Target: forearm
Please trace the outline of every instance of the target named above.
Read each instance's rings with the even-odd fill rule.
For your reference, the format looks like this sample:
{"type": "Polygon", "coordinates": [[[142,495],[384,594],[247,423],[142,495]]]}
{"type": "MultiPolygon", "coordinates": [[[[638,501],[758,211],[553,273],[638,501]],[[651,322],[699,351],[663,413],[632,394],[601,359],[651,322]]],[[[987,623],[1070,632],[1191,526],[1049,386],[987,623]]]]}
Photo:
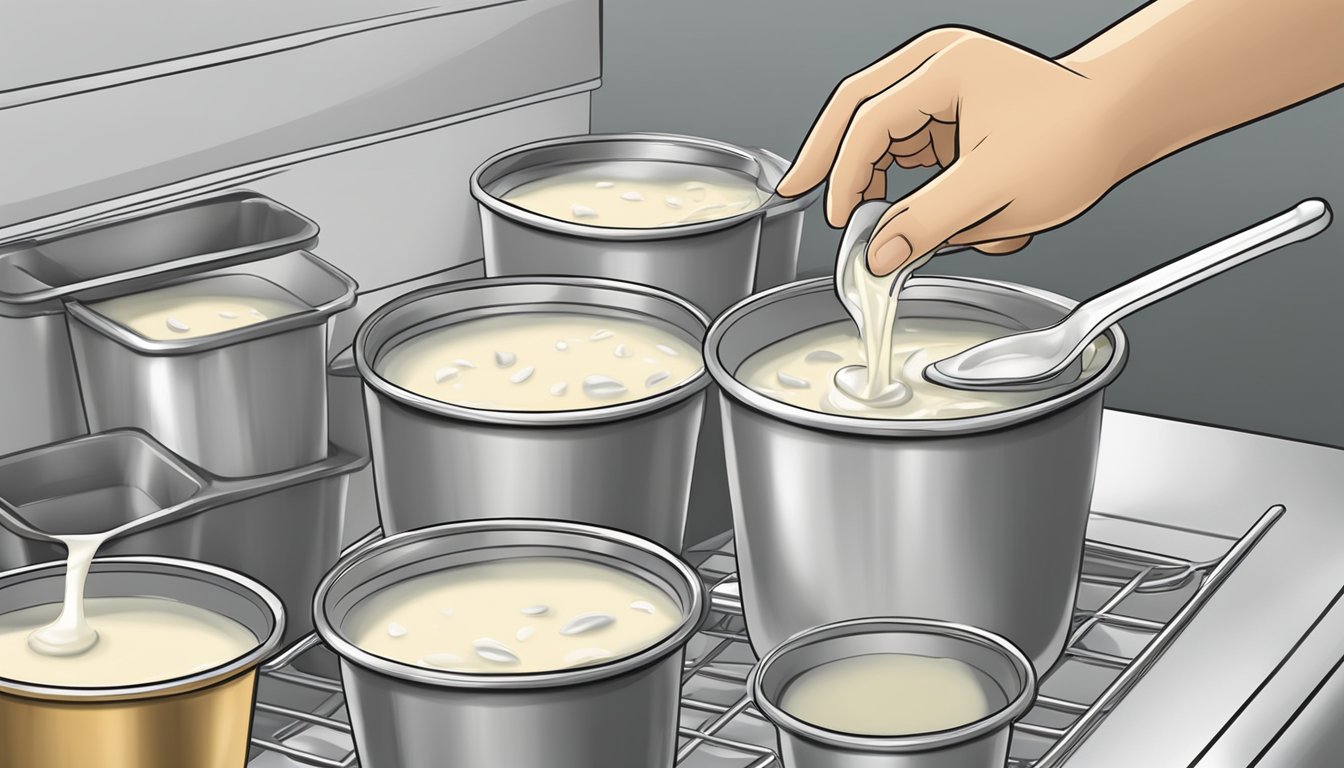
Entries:
{"type": "Polygon", "coordinates": [[[1104,95],[1108,119],[1117,122],[1130,139],[1124,157],[1118,159],[1122,177],[1198,141],[1318,95],[1344,83],[1344,3],[1340,0],[1157,0],[1058,60],[1091,80],[1104,95]]]}

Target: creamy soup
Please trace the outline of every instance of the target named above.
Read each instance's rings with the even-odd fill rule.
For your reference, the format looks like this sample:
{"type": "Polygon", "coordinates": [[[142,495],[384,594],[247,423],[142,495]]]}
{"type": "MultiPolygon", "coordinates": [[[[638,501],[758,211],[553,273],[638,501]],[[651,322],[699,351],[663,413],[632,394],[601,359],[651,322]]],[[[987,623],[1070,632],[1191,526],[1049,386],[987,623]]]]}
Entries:
{"type": "Polygon", "coordinates": [[[148,339],[161,341],[199,338],[298,313],[310,309],[307,305],[274,284],[255,276],[232,275],[226,277],[206,278],[115,298],[91,304],[90,309],[148,339]]]}
{"type": "Polygon", "coordinates": [[[438,401],[482,409],[518,411],[559,411],[592,408],[632,401],[662,393],[694,377],[703,368],[700,352],[683,336],[655,324],[595,315],[544,312],[484,317],[453,324],[421,334],[393,348],[376,365],[379,374],[396,386],[438,401]]]}
{"type": "Polygon", "coordinates": [[[576,559],[527,557],[463,565],[409,579],[376,593],[355,606],[344,624],[345,633],[355,645],[373,654],[404,663],[458,672],[507,674],[550,671],[596,664],[637,653],[669,635],[681,622],[681,611],[668,595],[648,581],[614,567],[576,559]]]}
{"type": "Polygon", "coordinates": [[[250,652],[257,644],[257,638],[240,623],[210,610],[162,597],[102,597],[83,599],[83,611],[98,640],[76,655],[48,655],[32,648],[29,635],[52,622],[61,610],[61,604],[44,604],[0,615],[0,677],[36,684],[86,688],[139,685],[173,679],[214,668],[250,652]]]}
{"type": "Polygon", "coordinates": [[[935,732],[960,727],[984,718],[1005,704],[1003,694],[988,676],[960,660],[898,653],[878,653],[841,659],[807,670],[787,685],[780,699],[779,708],[808,723],[837,732],[875,736],[897,736],[935,732]]]}
{"type": "Polygon", "coordinates": [[[0,615],[0,676],[40,684],[87,687],[136,685],[166,680],[206,670],[242,655],[256,645],[256,638],[238,622],[210,611],[164,598],[138,596],[85,598],[85,586],[95,554],[109,534],[105,533],[54,535],[67,549],[62,602],[40,605],[0,615]]]}
{"type": "Polygon", "coordinates": [[[656,228],[725,218],[758,208],[769,195],[758,189],[752,177],[723,169],[674,163],[626,161],[579,167],[523,184],[503,196],[505,201],[543,216],[595,226],[619,228],[656,228]]]}
{"type": "MultiPolygon", "coordinates": [[[[840,321],[810,329],[767,346],[743,361],[735,377],[748,387],[775,400],[813,411],[877,419],[949,419],[994,413],[1045,400],[1072,386],[1068,384],[1033,392],[969,391],[940,386],[923,378],[925,366],[1006,333],[1002,327],[976,321],[924,318],[902,318],[895,321],[889,353],[891,374],[908,390],[903,398],[887,402],[865,402],[836,387],[837,374],[847,368],[867,365],[863,343],[852,322],[840,321]]],[[[1084,377],[1092,374],[1109,360],[1110,343],[1101,337],[1083,353],[1084,377]]]]}

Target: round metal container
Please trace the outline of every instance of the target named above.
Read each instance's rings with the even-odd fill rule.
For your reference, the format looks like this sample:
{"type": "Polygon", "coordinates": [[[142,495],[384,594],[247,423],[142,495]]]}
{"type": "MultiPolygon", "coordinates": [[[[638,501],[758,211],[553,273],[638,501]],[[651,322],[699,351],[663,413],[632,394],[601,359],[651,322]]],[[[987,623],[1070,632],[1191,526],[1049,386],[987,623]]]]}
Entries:
{"type": "MultiPolygon", "coordinates": [[[[827,277],[779,287],[738,304],[717,320],[706,337],[706,365],[721,389],[738,562],[748,635],[758,656],[802,629],[863,616],[912,615],[964,623],[1002,634],[1025,651],[1039,670],[1047,669],[1062,651],[1074,602],[1098,450],[1103,388],[1119,374],[1128,351],[1118,326],[1106,333],[1114,349],[1106,365],[1071,390],[1031,405],[988,415],[943,420],[877,420],[815,412],[781,403],[746,387],[733,376],[744,359],[772,343],[813,327],[848,319],[827,277]]],[[[1015,330],[1045,326],[1065,315],[1074,302],[1036,289],[970,278],[916,277],[902,293],[899,316],[980,320],[1015,330]]]]}
{"type": "MultiPolygon", "coordinates": [[[[278,598],[262,585],[237,573],[206,564],[159,557],[95,558],[85,590],[87,597],[154,596],[169,598],[217,612],[242,624],[259,639],[251,651],[218,667],[194,675],[141,685],[111,688],[75,688],[32,684],[0,677],[0,765],[28,768],[68,768],[75,765],[103,768],[237,768],[246,762],[258,665],[277,648],[285,627],[284,611],[278,598]]],[[[60,563],[27,567],[0,574],[0,613],[62,601],[66,565],[60,563]]]]}
{"type": "Polygon", "coordinates": [[[609,529],[556,521],[498,520],[448,524],[408,532],[379,541],[342,559],[318,588],[313,609],[319,635],[340,656],[343,684],[362,768],[416,768],[449,765],[461,768],[544,765],[548,768],[592,768],[596,766],[672,767],[676,745],[683,648],[708,614],[703,587],[694,571],[673,554],[642,539],[609,529]],[[521,557],[564,557],[608,565],[639,576],[665,591],[682,610],[682,622],[674,631],[645,650],[602,664],[552,672],[491,675],[439,671],[389,660],[361,650],[344,635],[343,624],[354,607],[373,594],[415,576],[466,564],[521,557]]]}
{"type": "Polygon", "coordinates": [[[1019,649],[997,635],[969,626],[921,619],[881,618],[844,621],[804,631],[767,653],[751,674],[748,685],[755,706],[777,727],[784,768],[862,768],[879,765],[889,768],[1001,768],[1007,760],[1012,724],[1026,713],[1035,697],[1036,677],[1029,661],[1019,649]],[[806,671],[844,658],[881,653],[898,653],[959,660],[981,672],[993,686],[988,692],[994,710],[982,719],[949,730],[900,736],[855,735],[823,728],[796,718],[779,707],[780,698],[789,684],[806,671]]]}
{"type": "Polygon", "coordinates": [[[690,379],[654,396],[630,402],[579,410],[543,412],[484,410],[432,400],[394,385],[378,373],[379,361],[388,351],[410,338],[447,325],[479,317],[524,312],[568,311],[656,323],[698,347],[709,321],[697,308],[672,295],[638,285],[604,280],[568,278],[513,278],[476,280],[437,286],[400,297],[375,311],[359,329],[354,343],[356,364],[364,382],[381,529],[388,535],[437,523],[479,518],[530,517],[593,523],[635,533],[679,552],[682,543],[692,469],[709,376],[702,370],[690,379]]]}
{"type": "Polygon", "coordinates": [[[512,149],[488,159],[471,176],[471,191],[480,206],[487,276],[562,275],[600,277],[631,281],[666,290],[687,299],[712,316],[756,289],[758,271],[769,284],[792,279],[796,269],[802,213],[816,198],[816,193],[799,198],[771,200],[764,206],[722,219],[655,228],[625,228],[603,227],[549,218],[504,201],[503,196],[520,185],[581,164],[617,161],[654,161],[733,170],[756,180],[763,194],[769,195],[787,167],[784,160],[764,150],[752,150],[713,140],[669,134],[637,133],[575,136],[541,141],[512,149]]]}

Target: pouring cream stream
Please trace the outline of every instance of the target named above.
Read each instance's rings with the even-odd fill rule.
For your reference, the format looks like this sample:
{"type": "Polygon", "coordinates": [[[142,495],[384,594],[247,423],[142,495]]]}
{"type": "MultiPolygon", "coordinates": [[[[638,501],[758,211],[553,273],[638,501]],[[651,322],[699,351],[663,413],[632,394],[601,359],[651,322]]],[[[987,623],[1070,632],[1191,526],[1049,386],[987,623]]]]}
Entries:
{"type": "Polygon", "coordinates": [[[859,311],[855,319],[864,350],[865,365],[846,366],[835,372],[834,387],[827,396],[833,406],[845,410],[860,410],[866,407],[892,407],[907,402],[912,396],[910,388],[892,374],[892,349],[899,293],[912,273],[932,257],[932,251],[885,276],[876,276],[868,268],[866,240],[855,245],[847,256],[849,263],[843,271],[845,282],[840,288],[859,311]]]}
{"type": "Polygon", "coordinates": [[[94,534],[53,536],[67,547],[67,563],[62,610],[53,622],[32,632],[28,637],[28,645],[36,653],[53,656],[72,656],[86,652],[98,642],[98,633],[85,621],[84,596],[85,583],[94,557],[98,549],[109,536],[109,532],[94,534]]]}

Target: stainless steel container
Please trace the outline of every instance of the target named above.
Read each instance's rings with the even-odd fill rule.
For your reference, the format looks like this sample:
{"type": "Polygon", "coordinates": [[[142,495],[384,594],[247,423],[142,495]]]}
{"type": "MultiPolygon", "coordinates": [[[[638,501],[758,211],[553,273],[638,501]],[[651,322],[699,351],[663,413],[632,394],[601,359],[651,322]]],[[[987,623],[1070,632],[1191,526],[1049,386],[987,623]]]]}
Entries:
{"type": "Polygon", "coordinates": [[[1012,723],[1024,715],[1035,697],[1035,673],[1023,653],[1003,638],[976,628],[944,622],[902,618],[876,618],[835,623],[802,632],[766,654],[751,674],[748,685],[755,707],[777,727],[784,768],[1003,768],[1007,759],[1012,723]],[[895,653],[954,659],[966,663],[983,675],[982,686],[992,710],[986,717],[959,727],[930,733],[880,737],[839,732],[801,720],[779,707],[786,688],[801,674],[819,666],[842,659],[880,653],[895,653]]]}
{"type": "Polygon", "coordinates": [[[635,533],[679,552],[682,543],[692,467],[708,378],[703,370],[682,384],[645,399],[603,407],[553,412],[515,412],[478,409],[435,401],[396,386],[378,374],[379,361],[392,348],[413,337],[450,324],[484,316],[529,311],[571,311],[654,322],[698,345],[708,321],[699,310],[677,297],[639,285],[602,280],[567,278],[503,278],[466,281],[410,293],[379,308],[363,323],[355,339],[355,362],[364,381],[381,528],[388,535],[437,523],[478,518],[532,517],[593,523],[635,533]]]}
{"type": "Polygon", "coordinates": [[[713,140],[669,134],[635,133],[573,136],[528,144],[491,157],[471,175],[471,191],[480,206],[487,276],[570,275],[626,280],[669,291],[692,302],[712,317],[753,291],[759,274],[768,282],[792,280],[796,268],[803,211],[816,199],[816,193],[796,199],[775,198],[762,207],[727,218],[668,227],[636,229],[594,226],[548,218],[502,200],[513,188],[576,164],[627,160],[667,162],[737,171],[756,180],[764,194],[771,194],[787,165],[781,158],[763,150],[752,150],[713,140]]]}
{"type": "Polygon", "coordinates": [[[319,228],[312,221],[264,196],[244,191],[210,195],[157,210],[137,212],[0,245],[0,361],[0,391],[6,395],[0,406],[0,455],[87,433],[62,299],[73,295],[125,287],[277,254],[315,244],[319,228]]]}
{"type": "Polygon", "coordinates": [[[319,635],[341,657],[341,676],[362,768],[498,768],[502,766],[546,766],[550,768],[653,768],[673,766],[684,646],[708,614],[703,586],[693,570],[673,554],[642,539],[610,529],[556,521],[496,520],[448,524],[403,533],[362,549],[343,559],[320,585],[313,605],[319,635]],[[575,558],[619,568],[647,580],[664,591],[682,609],[682,621],[673,632],[645,650],[603,664],[551,672],[494,675],[454,673],[395,662],[360,650],[344,633],[344,622],[356,605],[377,592],[415,576],[470,563],[536,556],[575,558]]]}
{"type": "Polygon", "coordinates": [[[266,584],[279,595],[291,616],[282,639],[286,644],[312,630],[310,603],[315,587],[340,554],[344,502],[348,476],[366,465],[367,459],[333,446],[328,458],[305,467],[260,478],[233,480],[220,478],[182,461],[142,432],[123,430],[82,437],[0,458],[0,568],[11,568],[64,559],[65,549],[46,534],[94,533],[116,529],[122,532],[101,547],[99,555],[161,555],[202,561],[241,572],[266,584]]]}
{"type": "Polygon", "coordinates": [[[87,424],[81,404],[64,309],[59,302],[30,306],[7,304],[0,300],[0,373],[0,391],[5,395],[0,407],[0,453],[6,453],[87,433],[87,424]]]}
{"type": "MultiPolygon", "coordinates": [[[[151,596],[168,598],[214,611],[243,624],[257,639],[256,645],[243,655],[220,666],[190,676],[140,685],[112,688],[78,688],[32,684],[0,677],[0,765],[27,768],[69,768],[74,765],[107,768],[240,768],[247,759],[257,666],[278,647],[286,623],[280,601],[262,584],[230,571],[209,565],[159,557],[130,558],[97,558],[92,565],[84,593],[90,597],[151,596]]],[[[0,613],[62,601],[65,571],[64,563],[29,567],[0,574],[0,613]]]]}
{"type": "MultiPolygon", "coordinates": [[[[784,404],[748,389],[733,374],[747,357],[774,342],[815,326],[848,319],[828,277],[786,285],[744,301],[718,319],[706,338],[706,365],[720,387],[743,603],[752,648],[760,655],[802,629],[862,616],[913,615],[963,623],[1002,634],[1025,651],[1039,670],[1048,669],[1062,651],[1074,602],[1097,453],[1104,387],[1119,374],[1128,351],[1119,327],[1106,332],[1114,351],[1105,366],[1074,388],[1033,405],[984,416],[930,421],[886,421],[819,413],[784,404]]],[[[902,293],[899,316],[975,319],[1017,330],[1048,325],[1063,316],[1074,302],[1036,289],[970,278],[916,277],[902,293]]]]}
{"type": "Polygon", "coordinates": [[[95,432],[126,427],[144,429],[181,457],[216,474],[228,477],[256,476],[291,469],[323,459],[327,449],[326,322],[331,315],[354,304],[356,285],[347,275],[309,253],[298,251],[260,262],[207,273],[217,283],[258,277],[309,305],[305,311],[218,334],[183,340],[149,340],[98,313],[95,307],[79,301],[69,301],[70,331],[89,428],[95,432]]]}

